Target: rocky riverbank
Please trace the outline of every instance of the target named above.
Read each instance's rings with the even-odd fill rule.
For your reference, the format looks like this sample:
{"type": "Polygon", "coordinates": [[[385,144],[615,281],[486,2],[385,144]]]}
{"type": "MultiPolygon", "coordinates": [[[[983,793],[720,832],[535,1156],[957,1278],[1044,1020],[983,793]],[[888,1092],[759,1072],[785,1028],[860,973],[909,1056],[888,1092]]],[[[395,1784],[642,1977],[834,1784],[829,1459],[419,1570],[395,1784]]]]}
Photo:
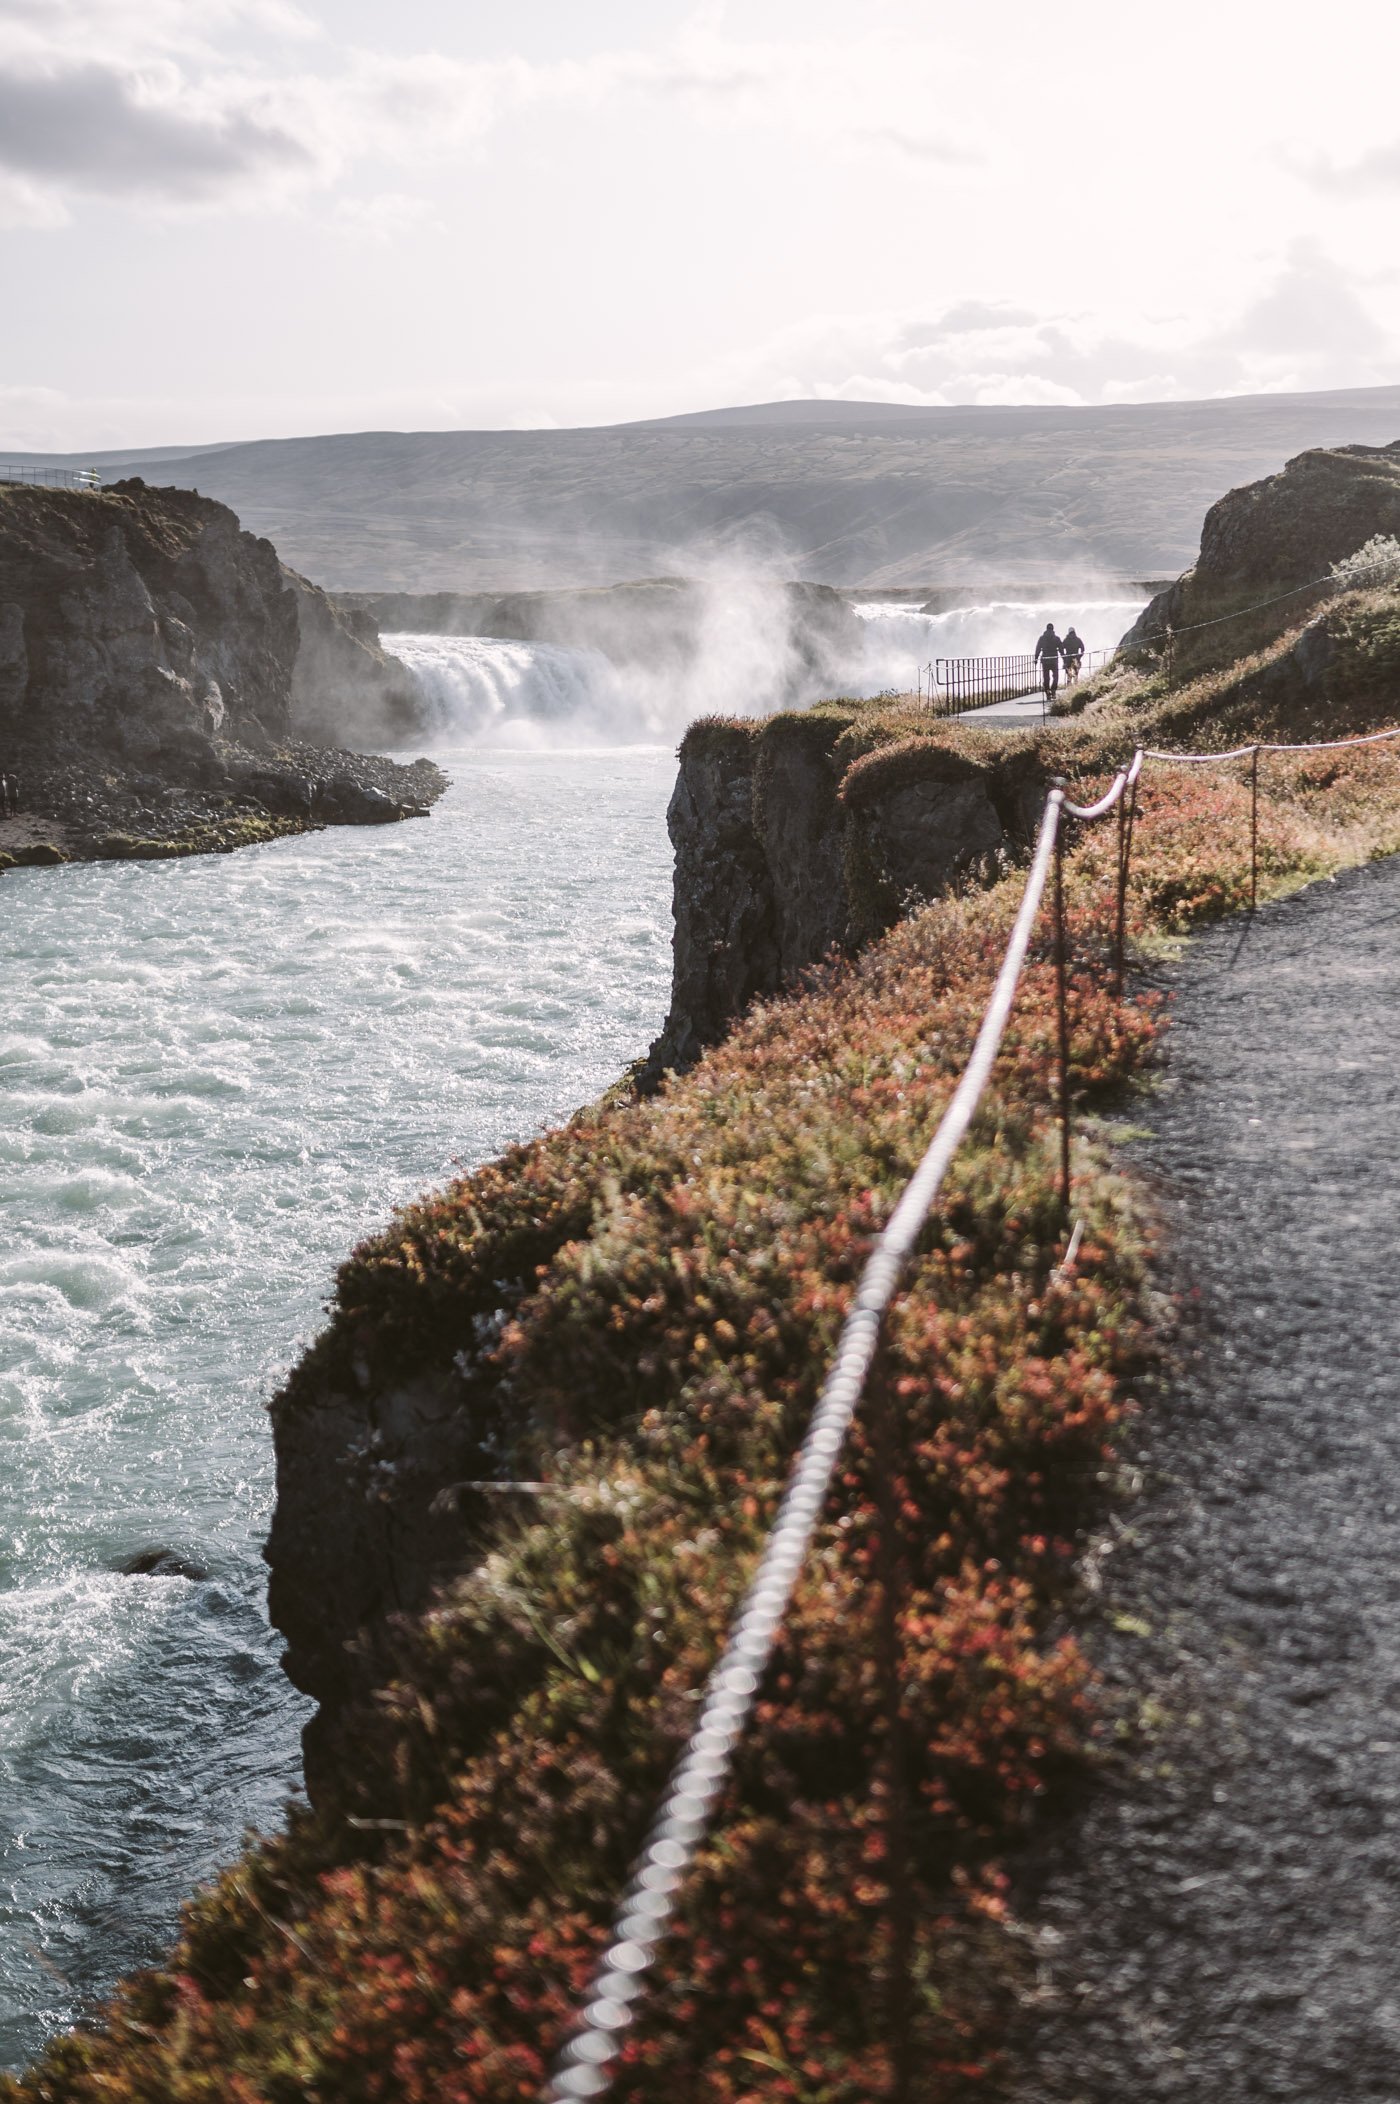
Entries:
{"type": "Polygon", "coordinates": [[[330,824],[375,824],[426,814],[448,782],[441,769],[424,757],[407,766],[381,756],[315,747],[293,740],[253,747],[191,734],[176,753],[167,752],[160,772],[132,767],[79,741],[40,742],[11,749],[6,773],[8,810],[0,809],[0,869],[106,859],[169,859],[197,853],[222,852],[330,824]]]}

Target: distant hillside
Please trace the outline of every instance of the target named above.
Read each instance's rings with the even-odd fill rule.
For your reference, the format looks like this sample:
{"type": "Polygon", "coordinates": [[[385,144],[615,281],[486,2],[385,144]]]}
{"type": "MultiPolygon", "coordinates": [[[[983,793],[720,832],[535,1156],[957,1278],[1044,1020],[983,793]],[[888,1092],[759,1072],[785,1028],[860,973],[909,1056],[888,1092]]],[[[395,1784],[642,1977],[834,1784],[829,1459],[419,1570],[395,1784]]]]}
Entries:
{"type": "Polygon", "coordinates": [[[1195,554],[1201,514],[1230,488],[1273,472],[1303,449],[1400,438],[1400,386],[1375,389],[1102,407],[921,408],[818,400],[755,405],[629,425],[571,430],[347,434],[106,457],[109,474],[128,464],[149,481],[193,486],[232,505],[249,528],[272,537],[289,562],[328,587],[344,590],[492,591],[593,584],[688,571],[702,563],[766,550],[781,574],[840,585],[930,587],[1006,575],[1059,583],[1102,575],[1154,577],[1182,570],[1195,554]]]}

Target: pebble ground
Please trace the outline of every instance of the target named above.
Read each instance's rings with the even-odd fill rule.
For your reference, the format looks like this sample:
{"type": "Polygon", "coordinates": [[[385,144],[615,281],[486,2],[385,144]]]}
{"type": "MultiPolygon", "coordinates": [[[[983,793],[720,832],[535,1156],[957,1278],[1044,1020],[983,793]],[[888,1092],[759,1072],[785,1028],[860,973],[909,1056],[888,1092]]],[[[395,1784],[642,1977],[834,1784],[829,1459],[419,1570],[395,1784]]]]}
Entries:
{"type": "Polygon", "coordinates": [[[1165,975],[1175,1012],[1161,1084],[1129,1115],[1152,1132],[1125,1148],[1157,1189],[1170,1268],[1186,1309],[1173,1375],[1147,1408],[1137,1444],[1144,1482],[1104,1571],[1091,1645],[1123,1701],[1142,1702],[1141,1730],[1026,1874],[1020,1909],[1031,1925],[1038,1973],[1013,2050],[1015,2104],[1127,2104],[1127,2100],[1400,2101],[1400,858],[1352,872],[1202,936],[1165,975]]]}

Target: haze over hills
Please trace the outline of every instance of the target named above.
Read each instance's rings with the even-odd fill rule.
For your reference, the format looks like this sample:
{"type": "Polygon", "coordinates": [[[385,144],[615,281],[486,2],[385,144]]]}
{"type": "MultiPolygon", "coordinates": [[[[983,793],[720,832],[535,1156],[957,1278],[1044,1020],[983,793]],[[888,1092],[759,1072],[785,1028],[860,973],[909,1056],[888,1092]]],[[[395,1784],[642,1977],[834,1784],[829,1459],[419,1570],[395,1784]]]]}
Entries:
{"type": "Polygon", "coordinates": [[[756,558],[787,576],[875,590],[1013,578],[1034,582],[1176,574],[1195,557],[1203,512],[1228,489],[1276,470],[1302,449],[1400,438],[1400,386],[1313,393],[1090,407],[928,407],[816,399],[751,405],[618,426],[520,431],[370,432],[87,456],[25,455],[31,461],[100,466],[111,480],[127,469],[151,482],[192,486],[233,506],[247,527],[270,537],[288,562],[327,587],[346,590],[490,591],[607,583],[756,558]]]}

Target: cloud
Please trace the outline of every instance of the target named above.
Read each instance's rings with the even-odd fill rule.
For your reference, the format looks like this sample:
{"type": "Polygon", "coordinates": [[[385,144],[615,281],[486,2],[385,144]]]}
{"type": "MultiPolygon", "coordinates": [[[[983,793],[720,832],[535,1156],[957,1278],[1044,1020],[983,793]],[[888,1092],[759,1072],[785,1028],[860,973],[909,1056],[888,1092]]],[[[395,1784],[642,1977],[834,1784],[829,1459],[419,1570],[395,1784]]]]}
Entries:
{"type": "Polygon", "coordinates": [[[708,377],[711,398],[746,399],[824,397],[928,404],[1082,403],[1197,398],[1225,394],[1394,383],[1400,371],[1400,341],[1375,317],[1356,281],[1313,243],[1298,242],[1232,316],[1204,327],[1194,314],[1141,314],[1107,323],[1080,308],[1038,313],[1016,303],[961,302],[925,315],[813,316],[708,377]]]}
{"type": "Polygon", "coordinates": [[[744,42],[724,33],[722,13],[704,8],[655,46],[598,50],[580,58],[463,60],[436,52],[371,51],[333,40],[293,0],[0,0],[0,166],[59,202],[78,193],[155,200],[163,206],[201,205],[333,185],[357,162],[371,155],[412,168],[477,151],[499,126],[556,112],[598,110],[609,104],[686,102],[698,116],[722,125],[755,123],[836,145],[889,152],[932,171],[976,158],[951,135],[888,124],[889,81],[908,69],[909,57],[874,40],[744,42]]]}
{"type": "Polygon", "coordinates": [[[436,224],[434,207],[427,199],[398,192],[382,192],[369,197],[348,197],[337,200],[333,222],[337,228],[357,239],[384,245],[405,235],[436,224]]]}
{"type": "Polygon", "coordinates": [[[853,142],[883,148],[915,163],[949,166],[968,166],[984,157],[942,135],[915,133],[892,127],[882,126],[852,130],[849,135],[853,142]]]}
{"type": "Polygon", "coordinates": [[[182,80],[168,67],[137,76],[95,62],[42,73],[0,67],[0,166],[32,182],[113,195],[165,196],[180,200],[205,196],[262,173],[306,172],[313,163],[306,146],[281,125],[261,119],[249,108],[211,106],[205,99],[184,100],[182,80]]]}
{"type": "Polygon", "coordinates": [[[1400,141],[1371,149],[1347,165],[1332,161],[1319,161],[1294,167],[1296,171],[1320,191],[1349,196],[1400,188],[1400,141]]]}

